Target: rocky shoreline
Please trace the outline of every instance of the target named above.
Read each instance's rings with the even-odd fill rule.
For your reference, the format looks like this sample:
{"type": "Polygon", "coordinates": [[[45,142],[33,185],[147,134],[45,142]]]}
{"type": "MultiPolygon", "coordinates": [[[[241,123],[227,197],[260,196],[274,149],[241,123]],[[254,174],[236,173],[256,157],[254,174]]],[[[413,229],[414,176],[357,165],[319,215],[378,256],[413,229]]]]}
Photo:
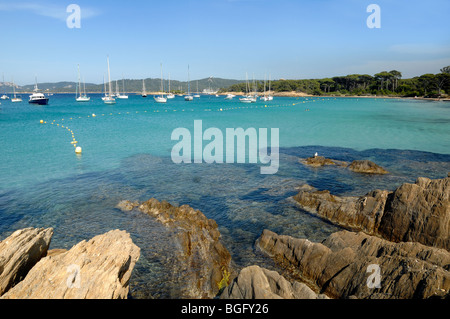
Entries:
{"type": "MultiPolygon", "coordinates": [[[[177,271],[184,274],[182,289],[186,298],[255,299],[411,299],[450,298],[450,176],[435,180],[419,177],[415,183],[405,183],[393,191],[374,190],[360,197],[339,197],[325,190],[321,191],[304,184],[292,199],[300,209],[344,228],[334,233],[320,243],[284,235],[265,229],[255,243],[255,247],[273,261],[279,271],[252,265],[239,269],[234,266],[231,255],[223,244],[217,223],[189,205],[176,206],[152,198],[144,202],[120,201],[116,207],[124,213],[138,211],[154,219],[175,234],[177,271]]],[[[98,299],[112,299],[127,298],[131,274],[143,247],[137,247],[125,231],[113,230],[78,244],[67,250],[48,250],[54,229],[28,228],[19,230],[0,242],[0,299],[40,298],[69,299],[89,298],[98,299]]],[[[316,157],[311,164],[351,166],[316,157]]],[[[366,161],[357,165],[366,168],[366,161]]],[[[378,166],[368,165],[378,170],[378,166]]]]}

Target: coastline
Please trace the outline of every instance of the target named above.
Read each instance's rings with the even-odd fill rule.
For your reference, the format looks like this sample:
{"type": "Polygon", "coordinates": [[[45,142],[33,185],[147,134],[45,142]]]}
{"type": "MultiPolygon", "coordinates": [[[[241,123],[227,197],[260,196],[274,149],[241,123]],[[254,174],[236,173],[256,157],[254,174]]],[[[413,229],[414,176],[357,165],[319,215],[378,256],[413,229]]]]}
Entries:
{"type": "MultiPolygon", "coordinates": [[[[302,92],[291,91],[285,92],[281,92],[267,91],[266,94],[271,95],[275,97],[292,97],[299,98],[297,97],[338,98],[361,98],[368,99],[366,98],[381,99],[407,99],[412,100],[435,101],[443,101],[450,102],[450,98],[449,96],[441,98],[412,97],[399,96],[377,95],[313,95],[302,92]]],[[[216,93],[220,96],[225,96],[229,94],[232,94],[236,96],[244,96],[247,94],[244,92],[226,92],[216,93]]],[[[147,96],[166,94],[168,92],[147,92],[147,96]]],[[[142,92],[125,92],[125,94],[130,95],[141,95],[142,92]]],[[[63,94],[72,95],[76,92],[55,92],[54,94],[63,94]]],[[[34,93],[32,92],[21,92],[15,94],[20,95],[26,95],[34,93]]],[[[86,94],[103,94],[103,92],[86,92],[86,94]]],[[[201,96],[216,95],[214,94],[208,94],[200,93],[201,96]]],[[[258,92],[258,96],[262,96],[262,92],[258,92]]],[[[43,94],[47,94],[51,92],[47,92],[43,94]]],[[[184,92],[183,95],[187,95],[184,92]]]]}

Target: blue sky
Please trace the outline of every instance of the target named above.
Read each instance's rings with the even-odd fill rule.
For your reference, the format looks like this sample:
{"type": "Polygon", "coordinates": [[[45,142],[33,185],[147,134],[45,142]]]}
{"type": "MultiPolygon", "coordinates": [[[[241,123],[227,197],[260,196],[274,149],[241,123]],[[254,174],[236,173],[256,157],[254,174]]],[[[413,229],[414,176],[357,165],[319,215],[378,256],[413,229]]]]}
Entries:
{"type": "Polygon", "coordinates": [[[406,78],[427,73],[438,73],[440,68],[450,64],[450,26],[448,22],[449,0],[310,0],[211,0],[119,1],[49,1],[0,1],[0,72],[9,82],[12,76],[18,85],[33,84],[35,74],[40,82],[76,81],[78,63],[86,82],[102,83],[103,75],[107,72],[106,55],[110,56],[112,79],[159,77],[161,62],[165,78],[187,80],[187,65],[190,64],[190,77],[193,80],[210,76],[245,80],[245,73],[263,79],[265,74],[271,74],[272,79],[285,78],[293,79],[316,78],[357,73],[373,74],[385,70],[398,69],[406,78]],[[366,8],[373,2],[381,7],[381,29],[369,29],[366,24],[367,16],[366,8]],[[81,7],[81,28],[68,29],[66,8],[71,2],[81,7]]]}

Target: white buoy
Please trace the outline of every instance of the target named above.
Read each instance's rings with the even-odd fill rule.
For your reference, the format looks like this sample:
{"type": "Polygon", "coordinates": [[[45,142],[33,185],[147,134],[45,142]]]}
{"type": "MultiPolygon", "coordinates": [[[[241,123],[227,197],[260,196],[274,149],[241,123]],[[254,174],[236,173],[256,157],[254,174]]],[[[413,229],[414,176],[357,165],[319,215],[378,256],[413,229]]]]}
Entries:
{"type": "Polygon", "coordinates": [[[75,153],[80,154],[82,153],[82,148],[79,146],[75,148],[75,153]]]}

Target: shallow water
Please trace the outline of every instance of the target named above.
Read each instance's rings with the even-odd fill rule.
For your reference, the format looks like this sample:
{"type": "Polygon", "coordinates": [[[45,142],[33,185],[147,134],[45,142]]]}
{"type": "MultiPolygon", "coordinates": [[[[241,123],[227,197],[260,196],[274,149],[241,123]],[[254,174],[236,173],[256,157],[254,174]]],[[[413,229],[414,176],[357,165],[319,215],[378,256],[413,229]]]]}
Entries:
{"type": "Polygon", "coordinates": [[[131,96],[128,101],[119,101],[113,106],[104,105],[95,94],[91,103],[75,103],[72,95],[53,95],[49,106],[39,107],[22,104],[2,103],[0,114],[0,141],[2,148],[0,159],[0,240],[17,229],[27,227],[53,227],[55,231],[50,248],[69,248],[80,241],[116,228],[127,230],[142,251],[131,280],[131,295],[136,298],[183,298],[183,277],[173,265],[175,247],[171,239],[173,235],[152,219],[138,212],[123,212],[114,207],[123,199],[144,201],[152,197],[177,205],[188,204],[217,221],[223,241],[238,268],[256,263],[272,268],[271,261],[254,248],[254,242],[265,228],[284,234],[319,242],[340,228],[298,209],[289,197],[296,194],[295,187],[305,183],[342,195],[361,195],[375,188],[393,189],[405,182],[413,182],[419,176],[442,179],[450,170],[450,104],[443,102],[427,102],[407,100],[359,99],[277,98],[273,101],[247,105],[214,97],[204,96],[193,102],[185,102],[180,96],[164,105],[155,104],[150,97],[131,96]],[[186,127],[192,131],[195,118],[203,120],[203,128],[216,127],[224,131],[226,127],[280,128],[280,168],[275,175],[261,175],[259,164],[174,164],[169,155],[175,142],[170,139],[171,132],[178,127],[186,127]],[[368,159],[386,168],[391,174],[380,176],[361,175],[340,167],[308,168],[298,160],[315,154],[345,161],[368,159]],[[71,135],[62,125],[71,129],[84,152],[81,156],[75,156],[71,135]],[[41,119],[48,123],[39,124],[41,119]]]}

